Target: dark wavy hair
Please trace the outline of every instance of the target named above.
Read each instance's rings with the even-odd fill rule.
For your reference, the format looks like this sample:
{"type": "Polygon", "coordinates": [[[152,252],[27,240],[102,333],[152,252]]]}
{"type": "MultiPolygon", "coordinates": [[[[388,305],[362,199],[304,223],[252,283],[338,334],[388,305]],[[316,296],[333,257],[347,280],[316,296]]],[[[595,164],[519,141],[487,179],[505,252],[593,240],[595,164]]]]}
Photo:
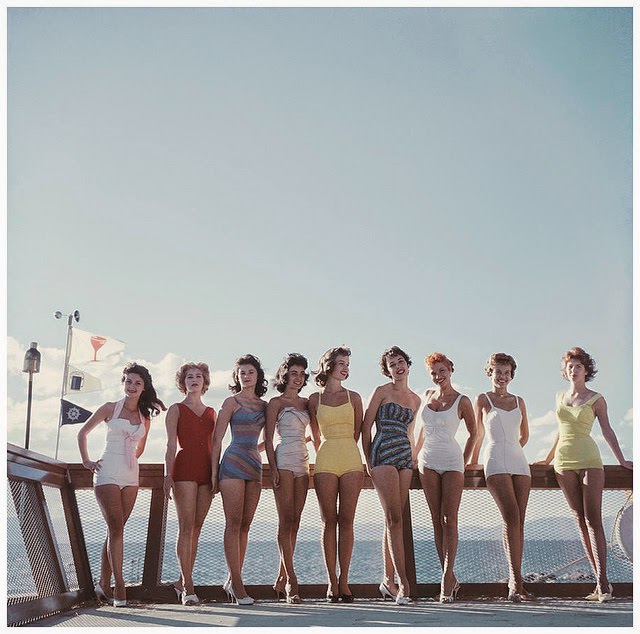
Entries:
{"type": "Polygon", "coordinates": [[[124,384],[127,374],[138,374],[143,380],[144,384],[144,388],[138,402],[138,411],[146,418],[150,418],[167,409],[164,403],[160,400],[152,383],[152,378],[148,369],[136,362],[131,362],[124,367],[121,382],[124,384]]]}
{"type": "Polygon", "coordinates": [[[432,367],[436,363],[440,362],[448,366],[451,373],[453,373],[454,369],[454,364],[447,356],[440,352],[435,352],[425,357],[425,363],[428,367],[432,367]]]}
{"type": "Polygon", "coordinates": [[[197,363],[195,362],[188,362],[180,367],[176,373],[175,379],[176,381],[176,385],[179,391],[184,394],[187,392],[185,383],[186,375],[190,369],[196,369],[202,372],[203,378],[204,380],[202,394],[206,393],[210,385],[210,371],[208,365],[202,362],[197,363]]]}
{"type": "Polygon", "coordinates": [[[268,383],[265,378],[265,374],[258,357],[250,354],[245,354],[236,360],[234,369],[232,375],[232,379],[233,383],[228,386],[233,393],[239,393],[242,389],[238,378],[240,365],[251,365],[256,369],[258,376],[255,388],[255,392],[256,396],[261,397],[267,392],[268,387],[268,383]]]}
{"type": "Polygon", "coordinates": [[[587,382],[594,378],[597,372],[595,365],[595,361],[584,349],[576,346],[567,351],[562,357],[562,365],[561,370],[563,378],[568,379],[566,372],[566,364],[572,359],[576,359],[584,365],[586,373],[585,382],[587,382]]]}
{"type": "Polygon", "coordinates": [[[412,363],[408,355],[401,349],[397,346],[393,346],[383,352],[381,356],[380,362],[380,366],[382,374],[390,378],[391,378],[391,374],[388,369],[387,364],[387,357],[392,356],[400,356],[404,358],[408,366],[410,367],[412,363]]]}
{"type": "Polygon", "coordinates": [[[307,359],[302,355],[298,353],[289,353],[279,367],[274,378],[273,383],[274,388],[280,393],[284,393],[288,382],[288,377],[289,371],[292,366],[301,366],[305,371],[305,377],[304,382],[300,389],[306,386],[310,375],[307,371],[308,365],[307,359]]]}
{"type": "Polygon", "coordinates": [[[511,378],[513,379],[515,375],[515,371],[517,367],[515,360],[512,356],[502,352],[498,352],[500,353],[495,353],[490,356],[485,367],[485,371],[488,376],[492,376],[493,372],[494,366],[500,364],[507,364],[511,366],[511,378]]]}
{"type": "Polygon", "coordinates": [[[331,374],[335,366],[336,360],[338,356],[351,356],[351,350],[344,346],[330,348],[323,354],[318,363],[318,368],[313,373],[316,375],[314,379],[317,385],[324,387],[330,374],[331,374]]]}

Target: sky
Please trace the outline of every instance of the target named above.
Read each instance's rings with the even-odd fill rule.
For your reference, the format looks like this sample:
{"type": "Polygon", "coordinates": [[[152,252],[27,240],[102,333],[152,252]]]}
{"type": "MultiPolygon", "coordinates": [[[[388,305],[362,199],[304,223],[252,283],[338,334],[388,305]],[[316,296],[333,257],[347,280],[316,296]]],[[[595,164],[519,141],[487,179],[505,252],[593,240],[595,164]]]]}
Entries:
{"type": "MultiPolygon", "coordinates": [[[[560,356],[576,344],[593,354],[600,372],[590,386],[607,397],[611,422],[628,458],[633,444],[632,217],[632,8],[193,8],[9,8],[7,14],[7,441],[24,445],[27,383],[21,361],[32,340],[42,352],[41,372],[35,376],[30,449],[52,456],[55,447],[67,314],[80,310],[80,329],[126,342],[124,352],[94,370],[105,390],[76,396],[75,403],[89,409],[119,397],[121,368],[132,359],[149,366],[160,397],[168,404],[182,399],[173,382],[176,369],[187,360],[208,362],[214,379],[205,400],[217,410],[225,397],[235,358],[248,352],[259,356],[270,377],[288,351],[305,353],[313,369],[325,349],[344,344],[352,349],[350,387],[365,398],[385,380],[377,367],[382,350],[397,344],[412,357],[410,386],[421,394],[430,383],[422,359],[437,349],[454,360],[454,384],[472,399],[491,385],[482,368],[491,352],[511,353],[519,364],[511,390],[526,399],[531,437],[524,451],[531,462],[544,458],[555,437],[554,394],[567,386],[560,374],[560,356]]],[[[143,461],[163,461],[165,437],[162,416],[154,420],[143,461]]],[[[59,459],[78,463],[77,425],[61,429],[59,459]]],[[[598,430],[594,433],[606,464],[616,462],[598,430]]],[[[97,458],[104,436],[93,432],[89,448],[97,458]]]]}

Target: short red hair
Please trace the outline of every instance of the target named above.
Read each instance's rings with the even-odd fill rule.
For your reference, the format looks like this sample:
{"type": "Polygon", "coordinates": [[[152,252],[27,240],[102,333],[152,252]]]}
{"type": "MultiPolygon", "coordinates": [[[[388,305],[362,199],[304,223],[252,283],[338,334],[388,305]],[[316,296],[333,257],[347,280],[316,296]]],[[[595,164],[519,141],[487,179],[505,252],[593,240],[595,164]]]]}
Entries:
{"type": "Polygon", "coordinates": [[[425,362],[428,367],[431,367],[437,363],[442,363],[448,366],[450,372],[454,372],[454,364],[447,356],[440,352],[435,352],[425,357],[425,362]]]}

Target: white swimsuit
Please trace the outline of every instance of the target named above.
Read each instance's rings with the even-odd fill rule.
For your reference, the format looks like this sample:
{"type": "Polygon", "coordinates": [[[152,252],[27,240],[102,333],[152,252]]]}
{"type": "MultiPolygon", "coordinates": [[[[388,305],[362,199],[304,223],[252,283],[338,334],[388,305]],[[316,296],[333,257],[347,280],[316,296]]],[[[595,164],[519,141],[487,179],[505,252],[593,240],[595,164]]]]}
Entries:
{"type": "Polygon", "coordinates": [[[483,455],[485,478],[495,474],[505,474],[530,476],[530,468],[523,450],[519,441],[519,434],[522,417],[518,399],[516,395],[516,407],[512,410],[506,410],[495,407],[488,395],[485,394],[491,407],[484,419],[488,443],[485,448],[483,455]]]}
{"type": "Polygon", "coordinates": [[[112,418],[106,422],[107,428],[106,444],[100,459],[100,469],[94,472],[93,481],[94,487],[107,484],[116,484],[121,489],[127,486],[139,486],[139,469],[136,454],[138,444],[145,434],[145,427],[144,422],[136,425],[130,423],[128,419],[118,418],[124,405],[124,399],[116,403],[112,418]]]}
{"type": "Polygon", "coordinates": [[[310,419],[308,412],[289,406],[281,409],[277,418],[276,429],[279,440],[275,448],[276,462],[278,469],[291,470],[296,478],[309,474],[309,458],[306,440],[306,429],[310,419]]]}
{"type": "Polygon", "coordinates": [[[458,414],[458,406],[463,394],[459,394],[454,403],[447,410],[434,411],[428,405],[425,398],[419,412],[419,418],[422,422],[424,435],[423,444],[418,457],[419,470],[423,473],[426,468],[433,470],[441,474],[448,471],[464,472],[464,460],[462,450],[455,437],[460,421],[458,414]]]}

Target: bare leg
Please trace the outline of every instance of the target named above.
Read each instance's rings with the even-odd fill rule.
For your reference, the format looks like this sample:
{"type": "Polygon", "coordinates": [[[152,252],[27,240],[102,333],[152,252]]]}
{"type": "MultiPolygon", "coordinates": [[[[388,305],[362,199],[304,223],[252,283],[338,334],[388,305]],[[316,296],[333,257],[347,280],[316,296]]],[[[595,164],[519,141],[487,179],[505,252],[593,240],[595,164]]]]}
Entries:
{"type": "Polygon", "coordinates": [[[424,472],[420,472],[419,476],[431,516],[434,534],[434,541],[441,566],[444,570],[443,532],[441,514],[442,494],[442,479],[441,475],[431,469],[425,468],[424,472]]]}
{"type": "Polygon", "coordinates": [[[323,527],[322,543],[324,560],[329,584],[328,594],[331,593],[334,597],[338,597],[338,580],[336,572],[337,550],[337,538],[336,534],[338,517],[337,508],[337,503],[339,487],[339,480],[336,475],[324,472],[314,475],[314,486],[318,501],[323,527]]]}
{"type": "Polygon", "coordinates": [[[392,569],[397,572],[400,584],[399,590],[400,596],[408,596],[410,592],[409,584],[406,572],[402,516],[412,473],[410,469],[397,470],[394,466],[384,465],[372,468],[372,479],[385,513],[385,524],[386,548],[390,553],[393,565],[392,569]]]}
{"type": "Polygon", "coordinates": [[[350,596],[351,592],[348,586],[348,577],[354,542],[354,533],[353,526],[357,502],[364,480],[364,471],[346,473],[339,478],[338,539],[338,554],[340,570],[339,581],[339,593],[346,596],[350,596]]]}
{"type": "Polygon", "coordinates": [[[487,486],[499,509],[503,520],[503,543],[509,568],[509,589],[514,592],[524,594],[521,569],[524,544],[523,539],[523,528],[524,516],[530,488],[531,480],[529,476],[512,476],[508,474],[497,474],[487,477],[487,486]]]}
{"type": "Polygon", "coordinates": [[[602,522],[602,494],[604,486],[604,469],[586,469],[582,481],[583,505],[587,529],[595,566],[595,574],[600,591],[604,593],[608,591],[609,584],[606,571],[607,555],[606,539],[602,522]]]}
{"type": "Polygon", "coordinates": [[[457,581],[454,572],[454,566],[458,543],[458,514],[464,483],[464,474],[456,471],[447,471],[442,476],[441,511],[441,519],[443,528],[442,545],[444,558],[443,567],[443,575],[441,585],[441,596],[449,596],[453,590],[457,581]]]}
{"type": "Polygon", "coordinates": [[[114,599],[126,599],[125,583],[123,576],[123,542],[124,526],[134,506],[138,490],[138,486],[131,486],[121,489],[116,485],[108,484],[95,487],[96,499],[107,524],[108,533],[107,544],[107,552],[110,566],[113,572],[114,580],[114,599]]]}

